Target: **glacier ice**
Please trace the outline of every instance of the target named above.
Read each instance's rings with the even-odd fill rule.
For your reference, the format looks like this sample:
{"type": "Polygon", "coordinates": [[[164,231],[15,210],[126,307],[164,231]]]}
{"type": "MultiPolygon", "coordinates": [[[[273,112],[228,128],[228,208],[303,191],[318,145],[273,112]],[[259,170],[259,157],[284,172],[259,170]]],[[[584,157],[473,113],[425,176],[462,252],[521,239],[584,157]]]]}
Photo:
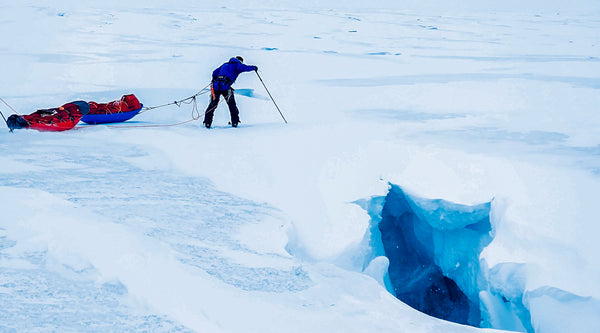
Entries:
{"type": "Polygon", "coordinates": [[[395,296],[414,308],[433,316],[458,323],[480,326],[481,316],[479,294],[484,281],[480,268],[479,255],[482,249],[489,244],[492,239],[489,215],[490,202],[472,206],[461,205],[442,200],[429,200],[406,195],[400,187],[392,185],[383,205],[379,227],[383,246],[389,261],[389,275],[395,296]]]}
{"type": "Polygon", "coordinates": [[[490,220],[491,202],[469,206],[438,199],[426,199],[407,193],[399,186],[391,184],[386,197],[379,196],[356,202],[367,211],[371,218],[371,226],[368,231],[372,253],[366,258],[364,272],[382,283],[390,293],[414,308],[435,317],[467,325],[523,332],[563,332],[575,327],[580,331],[593,331],[597,326],[600,301],[591,297],[582,297],[552,286],[543,286],[532,290],[528,289],[528,278],[533,268],[526,263],[503,262],[490,267],[480,256],[482,250],[493,241],[494,233],[493,225],[502,222],[490,220]],[[579,318],[576,322],[568,318],[579,318]],[[382,272],[388,266],[387,272],[382,272]]]}

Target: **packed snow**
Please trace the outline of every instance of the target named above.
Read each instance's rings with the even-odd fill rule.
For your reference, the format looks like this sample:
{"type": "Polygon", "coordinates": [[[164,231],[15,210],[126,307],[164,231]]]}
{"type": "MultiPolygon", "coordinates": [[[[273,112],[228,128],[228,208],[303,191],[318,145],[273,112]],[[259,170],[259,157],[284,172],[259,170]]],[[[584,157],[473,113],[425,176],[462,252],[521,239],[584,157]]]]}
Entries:
{"type": "Polygon", "coordinates": [[[30,1],[0,3],[0,26],[4,32],[0,50],[2,114],[25,114],[77,100],[107,102],[133,92],[145,106],[158,106],[199,94],[190,104],[173,105],[146,111],[127,122],[109,125],[78,124],[73,130],[53,133],[22,130],[0,131],[0,331],[307,332],[472,332],[500,330],[527,332],[595,332],[600,325],[600,278],[598,202],[600,195],[600,3],[584,0],[563,4],[558,1],[451,1],[361,2],[305,1],[217,2],[105,1],[93,4],[70,0],[55,0],[42,3],[30,1]],[[218,107],[211,130],[201,126],[212,70],[236,54],[244,57],[246,64],[256,65],[269,93],[254,72],[242,73],[234,85],[242,124],[231,129],[225,102],[218,107]],[[273,99],[289,123],[284,122],[273,99]]]}

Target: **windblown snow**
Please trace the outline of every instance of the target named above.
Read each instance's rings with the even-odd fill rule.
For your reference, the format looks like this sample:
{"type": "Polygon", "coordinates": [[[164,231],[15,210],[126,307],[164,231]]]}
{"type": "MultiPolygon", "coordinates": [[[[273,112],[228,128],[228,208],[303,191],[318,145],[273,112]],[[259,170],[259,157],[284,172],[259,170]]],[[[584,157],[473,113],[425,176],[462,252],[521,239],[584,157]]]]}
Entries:
{"type": "Polygon", "coordinates": [[[143,112],[128,122],[109,125],[78,125],[68,132],[2,131],[0,139],[0,331],[304,332],[471,332],[501,330],[525,332],[595,332],[600,325],[600,251],[597,207],[600,194],[600,38],[600,6],[593,1],[474,2],[360,2],[222,1],[214,3],[139,1],[93,3],[56,0],[42,3],[29,1],[0,4],[1,52],[0,110],[5,117],[58,106],[74,100],[108,102],[133,92],[145,106],[159,106],[200,93],[190,104],[172,105],[143,112]],[[235,55],[243,56],[246,64],[257,65],[268,92],[254,72],[241,74],[234,86],[242,124],[237,128],[228,127],[229,114],[224,102],[217,108],[212,129],[202,127],[202,115],[209,101],[207,88],[212,70],[235,55]],[[288,120],[285,124],[273,101],[288,120]]]}

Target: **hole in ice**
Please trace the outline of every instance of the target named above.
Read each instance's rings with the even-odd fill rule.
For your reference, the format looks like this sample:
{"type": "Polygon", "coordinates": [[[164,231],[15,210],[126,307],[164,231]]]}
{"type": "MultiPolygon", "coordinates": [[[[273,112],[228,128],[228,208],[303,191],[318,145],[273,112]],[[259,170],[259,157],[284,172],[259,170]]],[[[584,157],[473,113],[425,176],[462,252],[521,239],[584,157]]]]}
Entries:
{"type": "Polygon", "coordinates": [[[489,215],[490,203],[469,206],[461,205],[442,200],[430,200],[407,196],[399,186],[392,186],[385,200],[379,225],[384,251],[390,262],[388,270],[391,286],[396,297],[416,309],[435,317],[463,324],[480,326],[481,316],[478,285],[482,282],[479,259],[480,251],[492,241],[489,215]]]}

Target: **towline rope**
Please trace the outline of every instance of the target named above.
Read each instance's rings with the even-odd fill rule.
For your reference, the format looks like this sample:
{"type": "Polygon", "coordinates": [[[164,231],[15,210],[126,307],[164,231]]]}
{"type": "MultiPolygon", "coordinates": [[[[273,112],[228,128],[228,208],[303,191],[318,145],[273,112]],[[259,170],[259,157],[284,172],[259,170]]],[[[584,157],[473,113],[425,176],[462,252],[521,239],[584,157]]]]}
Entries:
{"type": "Polygon", "coordinates": [[[200,119],[201,115],[198,109],[197,100],[196,98],[201,95],[208,93],[210,90],[206,89],[212,84],[210,83],[202,89],[197,93],[189,97],[169,103],[161,105],[148,107],[143,107],[139,114],[152,110],[169,106],[174,105],[179,107],[183,104],[192,104],[192,118],[188,120],[176,123],[170,124],[161,124],[153,125],[155,124],[141,125],[104,125],[105,127],[118,128],[140,128],[163,127],[169,127],[176,126],[188,123],[200,119]]]}
{"type": "MultiPolygon", "coordinates": [[[[197,94],[187,99],[182,103],[189,104],[193,104],[192,111],[192,118],[188,120],[181,122],[172,124],[144,125],[128,125],[124,126],[120,125],[105,125],[106,127],[117,128],[137,128],[160,127],[168,127],[181,125],[187,123],[198,120],[201,116],[198,110],[197,102],[196,101],[196,97],[200,94],[197,94]],[[191,101],[187,102],[188,99],[191,99],[191,101]]],[[[149,108],[148,110],[151,110],[157,108],[175,104],[175,105],[179,106],[184,100],[171,103],[156,107],[149,108]]]]}
{"type": "Polygon", "coordinates": [[[152,110],[172,105],[175,105],[179,107],[182,104],[191,104],[194,99],[198,96],[202,95],[210,91],[209,89],[206,89],[212,84],[210,83],[207,85],[197,93],[187,98],[169,103],[161,105],[149,107],[144,107],[143,106],[142,111],[138,112],[141,113],[152,110]]]}
{"type": "Polygon", "coordinates": [[[0,100],[13,111],[13,112],[18,113],[15,109],[10,106],[4,99],[0,97],[0,100]]]}
{"type": "MultiPolygon", "coordinates": [[[[199,112],[197,102],[197,97],[204,94],[210,92],[210,89],[206,89],[213,83],[211,82],[198,92],[192,96],[179,100],[173,102],[160,105],[156,106],[146,107],[142,107],[141,111],[137,114],[140,114],[148,111],[173,105],[175,105],[179,107],[183,104],[192,104],[192,118],[185,121],[180,122],[171,124],[160,124],[156,125],[152,124],[146,125],[130,125],[126,126],[114,125],[105,125],[106,127],[119,128],[134,128],[157,127],[167,127],[176,126],[188,123],[200,119],[202,115],[212,111],[214,111],[215,107],[206,111],[202,114],[199,112]]],[[[19,113],[13,108],[5,101],[0,96],[0,100],[14,112],[17,114],[19,113]]],[[[0,113],[5,122],[8,122],[4,116],[0,110],[0,113]]],[[[279,111],[281,115],[283,117],[283,114],[279,111]]],[[[287,123],[284,117],[283,119],[287,123]]],[[[276,104],[275,106],[279,109],[276,104]]]]}

